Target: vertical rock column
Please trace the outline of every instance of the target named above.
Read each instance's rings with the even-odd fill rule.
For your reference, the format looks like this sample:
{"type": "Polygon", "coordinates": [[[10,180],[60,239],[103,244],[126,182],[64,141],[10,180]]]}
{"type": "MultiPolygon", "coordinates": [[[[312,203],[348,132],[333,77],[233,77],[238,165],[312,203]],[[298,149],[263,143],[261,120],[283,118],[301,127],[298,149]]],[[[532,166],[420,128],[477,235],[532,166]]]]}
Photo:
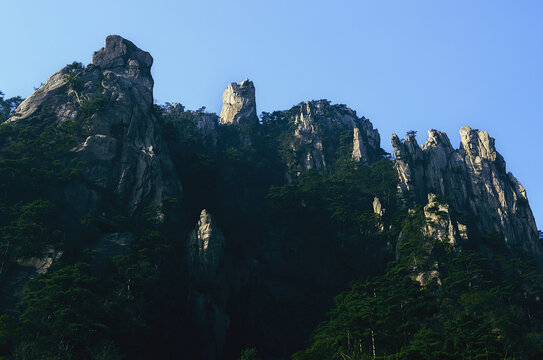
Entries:
{"type": "Polygon", "coordinates": [[[220,124],[223,125],[245,124],[252,125],[257,125],[259,122],[256,111],[255,88],[253,82],[246,79],[240,83],[230,83],[223,94],[223,105],[220,116],[220,124]]]}

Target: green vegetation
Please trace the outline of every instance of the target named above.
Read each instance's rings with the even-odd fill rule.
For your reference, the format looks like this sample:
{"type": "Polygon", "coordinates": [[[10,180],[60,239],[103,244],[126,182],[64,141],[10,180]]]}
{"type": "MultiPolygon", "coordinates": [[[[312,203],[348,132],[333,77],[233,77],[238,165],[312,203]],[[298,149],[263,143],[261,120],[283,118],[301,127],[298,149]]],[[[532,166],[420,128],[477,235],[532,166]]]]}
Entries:
{"type": "Polygon", "coordinates": [[[83,87],[84,83],[80,76],[81,73],[84,68],[82,63],[78,62],[74,62],[65,67],[67,74],[67,82],[69,87],[77,93],[81,91],[83,87]]]}
{"type": "MultiPolygon", "coordinates": [[[[77,158],[71,150],[87,136],[87,119],[107,106],[107,99],[99,94],[81,103],[79,108],[81,116],[75,121],[58,122],[53,110],[44,105],[30,120],[21,123],[0,125],[0,236],[0,286],[5,290],[19,269],[18,264],[33,257],[40,258],[49,249],[63,253],[62,262],[55,263],[48,271],[27,284],[25,295],[17,306],[17,312],[0,313],[0,359],[80,359],[165,358],[172,347],[174,330],[181,323],[185,288],[171,285],[182,283],[183,273],[175,262],[180,250],[172,248],[176,245],[163,236],[161,227],[154,223],[158,209],[149,209],[133,219],[126,219],[116,207],[117,195],[100,188],[94,188],[104,194],[102,205],[112,220],[99,218],[90,214],[80,219],[67,212],[66,189],[85,182],[79,171],[88,164],[77,158]],[[109,226],[109,231],[130,229],[136,238],[133,244],[121,253],[108,258],[89,248],[95,247],[104,226],[109,226]]],[[[67,70],[76,80],[82,68],[76,64],[67,70]]],[[[166,208],[159,210],[167,213],[176,199],[168,199],[166,208]]]]}
{"type": "MultiPolygon", "coordinates": [[[[107,359],[163,357],[178,324],[183,303],[182,289],[172,288],[170,284],[179,282],[180,273],[173,270],[177,267],[172,244],[165,239],[150,219],[143,218],[137,228],[133,227],[139,237],[129,252],[105,260],[93,251],[63,257],[63,262],[55,263],[47,272],[28,283],[26,295],[18,305],[19,316],[15,318],[3,314],[0,320],[0,355],[12,354],[13,359],[43,358],[48,359],[107,359]]],[[[156,210],[150,209],[145,214],[150,214],[156,210]]]]}
{"type": "Polygon", "coordinates": [[[423,238],[410,230],[420,229],[420,216],[412,216],[406,222],[400,260],[390,264],[385,274],[354,282],[350,290],[336,297],[334,307],[328,315],[329,319],[318,326],[311,338],[309,347],[293,356],[294,360],[311,359],[531,359],[539,359],[543,354],[541,343],[543,331],[543,286],[543,277],[531,260],[522,255],[496,249],[494,258],[488,258],[475,251],[467,250],[459,252],[442,243],[423,238]],[[414,278],[417,272],[427,271],[429,262],[437,262],[438,276],[422,287],[414,278]],[[415,255],[419,264],[414,272],[412,260],[415,255]],[[414,244],[426,244],[426,248],[418,247],[414,244]],[[432,256],[428,250],[429,242],[432,256]]]}
{"type": "Polygon", "coordinates": [[[16,108],[23,100],[22,98],[18,96],[7,99],[4,99],[4,94],[1,90],[0,93],[0,123],[4,122],[12,115],[16,108]]]}
{"type": "Polygon", "coordinates": [[[247,348],[249,349],[244,349],[241,353],[241,357],[238,359],[241,360],[258,360],[258,351],[254,348],[247,348]]]}
{"type": "MultiPolygon", "coordinates": [[[[64,235],[59,226],[59,217],[62,206],[62,188],[71,181],[74,175],[59,159],[74,145],[76,136],[73,124],[65,123],[61,125],[48,125],[40,129],[28,126],[0,124],[0,141],[1,145],[0,158],[0,211],[2,215],[0,222],[0,262],[0,282],[3,280],[18,259],[38,255],[45,246],[60,246],[64,240],[64,235]]],[[[49,114],[43,109],[39,116],[46,118],[49,114]]]]}

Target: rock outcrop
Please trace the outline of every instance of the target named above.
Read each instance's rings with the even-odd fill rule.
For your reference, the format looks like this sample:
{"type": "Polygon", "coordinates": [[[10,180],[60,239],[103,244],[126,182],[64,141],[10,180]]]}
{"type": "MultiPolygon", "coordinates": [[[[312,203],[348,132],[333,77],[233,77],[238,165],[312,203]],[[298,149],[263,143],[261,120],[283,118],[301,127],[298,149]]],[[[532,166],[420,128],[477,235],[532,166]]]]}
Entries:
{"type": "Polygon", "coordinates": [[[444,202],[439,200],[435,194],[429,193],[428,196],[428,204],[424,206],[425,224],[423,231],[424,235],[431,238],[445,241],[454,246],[456,245],[459,239],[468,240],[467,226],[454,220],[449,205],[444,202]]]}
{"type": "MultiPolygon", "coordinates": [[[[412,277],[415,281],[419,282],[422,287],[426,286],[426,285],[434,280],[439,284],[441,285],[441,283],[440,274],[438,270],[434,269],[433,270],[423,271],[412,277]]],[[[439,265],[435,264],[433,265],[436,267],[439,265]]]]}
{"type": "MultiPolygon", "coordinates": [[[[292,174],[287,174],[287,178],[311,169],[316,169],[323,173],[333,171],[337,157],[346,155],[338,152],[344,144],[340,143],[349,133],[351,141],[348,157],[354,161],[369,164],[379,159],[382,154],[380,147],[380,136],[369,120],[357,116],[355,111],[343,105],[333,105],[327,100],[303,102],[289,110],[270,114],[276,119],[281,118],[286,121],[285,130],[294,131],[287,136],[292,139],[287,145],[291,154],[287,164],[292,174]]],[[[245,124],[256,127],[259,123],[256,113],[255,92],[253,83],[247,79],[240,83],[231,83],[223,93],[223,106],[220,116],[220,125],[245,124]]],[[[251,137],[243,132],[239,134],[241,142],[246,146],[251,144],[251,137]]]]}
{"type": "Polygon", "coordinates": [[[18,259],[17,264],[22,267],[33,268],[36,275],[46,273],[50,266],[55,262],[59,260],[62,256],[62,252],[56,250],[52,247],[49,246],[42,250],[42,257],[34,257],[18,259]]]}
{"type": "Polygon", "coordinates": [[[240,83],[230,83],[223,94],[223,105],[220,116],[220,124],[223,125],[244,124],[251,125],[257,125],[259,122],[256,111],[255,88],[253,82],[246,79],[240,83]]]}
{"type": "Polygon", "coordinates": [[[385,209],[383,208],[379,198],[375,197],[373,201],[373,211],[374,213],[377,217],[377,226],[381,232],[384,230],[383,216],[385,213],[385,209]]]}
{"type": "Polygon", "coordinates": [[[217,276],[217,272],[223,258],[225,244],[225,240],[223,235],[219,228],[215,225],[215,222],[211,214],[204,208],[200,214],[200,218],[196,227],[190,234],[187,244],[187,252],[188,256],[189,270],[193,275],[193,277],[206,281],[214,281],[217,276]]]}
{"type": "MultiPolygon", "coordinates": [[[[41,251],[41,255],[24,258],[17,259],[16,264],[9,272],[0,294],[0,308],[3,312],[17,314],[16,305],[24,295],[26,290],[26,285],[29,281],[46,272],[53,264],[61,259],[63,252],[58,250],[51,246],[45,246],[41,251]]],[[[4,262],[0,268],[0,275],[3,275],[3,270],[4,262]]]]}
{"type": "Polygon", "coordinates": [[[291,146],[295,159],[294,163],[289,165],[296,168],[298,173],[312,169],[316,169],[322,172],[333,171],[336,157],[341,156],[338,152],[340,146],[338,142],[342,134],[350,132],[352,141],[352,151],[349,155],[353,160],[367,164],[379,159],[381,154],[380,143],[380,136],[376,128],[375,130],[370,121],[364,118],[358,118],[355,111],[343,105],[332,105],[326,100],[304,102],[289,111],[293,113],[292,120],[295,126],[294,133],[294,139],[291,146]]]}
{"type": "Polygon", "coordinates": [[[361,123],[361,128],[357,127],[353,127],[353,144],[352,159],[358,162],[369,163],[378,159],[380,146],[380,136],[377,129],[373,129],[373,127],[369,120],[366,120],[361,123]]]}
{"type": "Polygon", "coordinates": [[[225,239],[221,231],[216,225],[212,215],[204,208],[195,229],[189,235],[187,247],[188,271],[190,275],[191,291],[188,301],[189,317],[194,324],[193,328],[198,334],[197,338],[203,343],[199,345],[202,359],[222,359],[223,349],[226,342],[227,331],[231,322],[224,308],[227,294],[224,288],[228,288],[227,280],[218,272],[222,264],[224,255],[225,239]]]}
{"type": "MultiPolygon", "coordinates": [[[[543,253],[538,239],[536,224],[529,205],[525,190],[512,174],[506,172],[506,165],[502,156],[496,151],[494,141],[487,133],[466,126],[460,130],[461,140],[461,149],[453,149],[446,134],[435,130],[430,130],[426,144],[420,147],[413,136],[408,136],[403,142],[393,133],[392,142],[395,158],[395,166],[399,179],[399,193],[402,200],[409,207],[416,203],[424,204],[430,193],[442,196],[459,212],[473,219],[471,228],[467,223],[458,228],[458,236],[468,238],[467,231],[480,236],[490,233],[497,233],[502,235],[509,246],[521,248],[537,257],[543,253]]],[[[447,228],[442,235],[452,241],[453,234],[447,228]]],[[[426,229],[431,234],[441,231],[426,229]]]]}
{"type": "Polygon", "coordinates": [[[49,80],[19,106],[9,122],[36,125],[48,125],[38,122],[57,122],[74,121],[87,133],[73,149],[71,156],[87,162],[87,166],[81,169],[87,182],[94,186],[77,186],[77,190],[68,187],[66,194],[69,203],[86,202],[90,199],[90,203],[80,210],[81,215],[98,208],[96,188],[119,194],[125,209],[132,214],[148,206],[160,206],[166,197],[180,198],[182,192],[156,118],[153,112],[153,81],[150,71],[153,60],[149,53],[139,49],[131,42],[116,35],[107,36],[104,48],[94,53],[91,64],[84,68],[74,63],[51,76],[49,80]]]}
{"type": "Polygon", "coordinates": [[[375,197],[373,201],[373,210],[375,214],[381,217],[384,215],[385,209],[383,209],[382,205],[379,198],[377,197],[375,197]]]}

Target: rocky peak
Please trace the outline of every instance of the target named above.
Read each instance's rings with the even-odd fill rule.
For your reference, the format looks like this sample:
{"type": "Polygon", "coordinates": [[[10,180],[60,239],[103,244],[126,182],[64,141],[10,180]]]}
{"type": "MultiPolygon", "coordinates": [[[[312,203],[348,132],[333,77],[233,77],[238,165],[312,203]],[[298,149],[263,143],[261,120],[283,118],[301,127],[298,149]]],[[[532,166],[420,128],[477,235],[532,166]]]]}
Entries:
{"type": "Polygon", "coordinates": [[[480,131],[477,129],[472,129],[468,126],[463,126],[460,130],[462,148],[466,156],[480,157],[487,160],[494,161],[496,160],[497,154],[495,147],[495,140],[489,136],[486,131],[480,131]]]}
{"type": "Polygon", "coordinates": [[[399,192],[404,195],[402,199],[405,203],[412,198],[420,199],[425,195],[421,193],[425,190],[414,186],[415,183],[424,183],[423,177],[424,173],[421,168],[424,160],[424,156],[421,148],[418,144],[415,136],[407,136],[405,140],[402,141],[397,135],[393,133],[391,139],[392,146],[395,159],[394,166],[400,179],[398,184],[399,192]]]}
{"type": "Polygon", "coordinates": [[[468,126],[463,126],[460,131],[461,139],[461,147],[459,152],[465,159],[465,161],[471,163],[471,167],[473,171],[478,172],[482,171],[481,165],[484,160],[492,163],[497,167],[504,172],[506,171],[506,163],[502,156],[496,151],[494,138],[490,137],[486,131],[480,131],[477,129],[472,129],[468,126]]]}
{"type": "Polygon", "coordinates": [[[240,83],[230,83],[223,94],[223,105],[220,116],[220,125],[244,124],[255,125],[259,123],[256,111],[255,88],[253,82],[246,79],[240,83]]]}
{"type": "Polygon", "coordinates": [[[153,80],[149,71],[153,61],[150,54],[138,48],[131,42],[117,35],[106,37],[105,46],[94,54],[91,64],[86,67],[70,65],[51,76],[48,81],[20,105],[10,122],[15,123],[23,120],[31,123],[72,121],[84,130],[84,135],[68,156],[84,160],[87,165],[81,171],[87,183],[93,186],[81,185],[76,190],[67,188],[67,194],[73,204],[80,203],[85,199],[92,199],[93,204],[82,206],[80,212],[87,212],[98,206],[99,198],[95,187],[118,194],[126,210],[131,214],[148,206],[160,206],[166,197],[181,198],[181,187],[169,155],[168,149],[153,111],[153,80]],[[40,115],[46,108],[49,115],[45,118],[40,115]]]}
{"type": "Polygon", "coordinates": [[[170,104],[168,102],[164,109],[167,114],[174,115],[181,115],[184,111],[185,113],[185,107],[181,104],[177,102],[170,104]]]}
{"type": "Polygon", "coordinates": [[[454,150],[446,133],[444,133],[434,129],[428,130],[428,138],[425,145],[420,146],[423,150],[432,147],[442,147],[445,153],[450,153],[454,150]]]}
{"type": "Polygon", "coordinates": [[[338,145],[332,141],[341,138],[342,132],[352,132],[352,152],[350,156],[353,160],[364,163],[370,163],[380,158],[380,136],[369,120],[357,116],[355,111],[343,105],[332,105],[328,100],[319,100],[317,101],[307,101],[302,103],[290,110],[291,119],[295,126],[294,131],[294,141],[291,147],[298,155],[297,164],[298,172],[313,169],[317,169],[324,172],[328,171],[334,164],[338,145]]]}
{"type": "Polygon", "coordinates": [[[92,65],[99,67],[106,78],[109,73],[115,73],[117,81],[124,78],[129,78],[130,85],[147,103],[152,105],[153,101],[153,87],[154,83],[150,71],[153,61],[152,56],[147,52],[140,49],[131,42],[117,35],[109,35],[105,41],[105,46],[93,54],[92,65]]]}
{"type": "MultiPolygon", "coordinates": [[[[512,175],[506,172],[505,162],[495,148],[494,141],[486,132],[472,129],[466,126],[459,131],[462,139],[460,149],[453,149],[446,134],[435,130],[428,131],[429,138],[424,146],[418,147],[415,140],[409,137],[402,142],[396,135],[391,136],[395,157],[395,167],[399,180],[398,191],[406,206],[412,206],[416,203],[425,204],[430,193],[442,196],[458,211],[468,214],[475,219],[476,229],[469,230],[483,236],[489,233],[497,233],[502,235],[509,246],[519,247],[539,257],[543,252],[538,240],[536,225],[524,189],[512,175]]],[[[436,231],[427,229],[431,234],[436,231]]],[[[457,232],[464,232],[463,228],[457,232]]]]}
{"type": "Polygon", "coordinates": [[[108,70],[118,72],[123,72],[128,68],[135,68],[149,72],[153,62],[153,58],[149,53],[138,48],[131,42],[118,35],[109,35],[105,41],[105,46],[101,49],[95,52],[92,58],[92,64],[99,67],[103,70],[108,70]]]}
{"type": "Polygon", "coordinates": [[[408,159],[412,161],[417,161],[422,159],[422,151],[414,135],[408,135],[405,140],[401,140],[394,132],[391,137],[391,142],[393,147],[393,151],[395,158],[407,160],[408,159]]]}

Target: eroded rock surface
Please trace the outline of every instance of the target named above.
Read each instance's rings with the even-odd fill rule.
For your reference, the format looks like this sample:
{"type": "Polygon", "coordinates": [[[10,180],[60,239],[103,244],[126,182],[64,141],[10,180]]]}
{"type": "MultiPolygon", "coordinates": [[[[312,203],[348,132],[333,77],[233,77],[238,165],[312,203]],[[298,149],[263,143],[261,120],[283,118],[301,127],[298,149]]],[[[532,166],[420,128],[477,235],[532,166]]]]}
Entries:
{"type": "MultiPolygon", "coordinates": [[[[84,68],[72,65],[57,72],[42,86],[19,106],[9,122],[33,125],[37,122],[56,122],[75,121],[87,134],[72,151],[72,156],[84,160],[87,164],[81,170],[87,181],[94,186],[79,187],[77,198],[100,199],[96,194],[95,186],[118,194],[129,213],[140,211],[146,206],[161,206],[164,199],[169,197],[180,198],[182,192],[156,118],[153,112],[153,81],[150,71],[153,60],[149,53],[139,49],[131,42],[117,35],[106,37],[105,47],[94,53],[91,64],[84,68]]],[[[68,198],[69,202],[75,203],[77,199],[68,198]]],[[[67,198],[74,192],[66,191],[67,198]]]]}
{"type": "MultiPolygon", "coordinates": [[[[424,204],[429,193],[443,196],[457,210],[471,217],[474,228],[461,224],[458,229],[460,237],[468,237],[467,231],[475,231],[480,235],[491,233],[502,234],[507,245],[521,248],[536,256],[542,255],[541,246],[538,241],[536,224],[528,202],[525,190],[512,174],[507,172],[504,159],[495,149],[494,139],[485,132],[465,126],[460,130],[461,138],[461,145],[459,149],[454,149],[445,133],[433,129],[428,132],[429,137],[425,145],[419,147],[415,138],[411,136],[402,141],[393,133],[392,138],[392,145],[394,149],[395,165],[399,179],[399,194],[406,205],[410,206],[416,203],[424,204]]],[[[451,239],[449,230],[445,230],[444,237],[451,239]]]]}
{"type": "Polygon", "coordinates": [[[429,193],[428,196],[428,204],[424,206],[425,224],[423,231],[424,235],[433,239],[445,241],[454,246],[460,238],[467,241],[467,229],[466,225],[458,223],[451,214],[450,207],[447,203],[440,201],[435,194],[429,193]]]}
{"type": "Polygon", "coordinates": [[[316,169],[324,172],[333,170],[339,144],[334,143],[344,134],[351,133],[352,147],[351,159],[364,163],[370,163],[380,158],[380,136],[369,120],[357,116],[355,111],[343,105],[332,105],[326,100],[302,102],[293,116],[294,130],[294,140],[291,145],[292,150],[296,157],[294,165],[299,172],[312,169],[316,169]]]}
{"type": "Polygon", "coordinates": [[[254,125],[258,124],[258,119],[256,111],[255,88],[253,82],[246,79],[240,83],[230,83],[223,94],[223,105],[220,116],[220,125],[245,124],[254,125]]]}
{"type": "Polygon", "coordinates": [[[201,213],[200,218],[196,227],[189,235],[188,246],[187,250],[189,262],[189,268],[195,277],[212,282],[216,277],[217,271],[222,261],[224,252],[225,240],[221,230],[217,227],[211,214],[205,208],[201,213]]]}

